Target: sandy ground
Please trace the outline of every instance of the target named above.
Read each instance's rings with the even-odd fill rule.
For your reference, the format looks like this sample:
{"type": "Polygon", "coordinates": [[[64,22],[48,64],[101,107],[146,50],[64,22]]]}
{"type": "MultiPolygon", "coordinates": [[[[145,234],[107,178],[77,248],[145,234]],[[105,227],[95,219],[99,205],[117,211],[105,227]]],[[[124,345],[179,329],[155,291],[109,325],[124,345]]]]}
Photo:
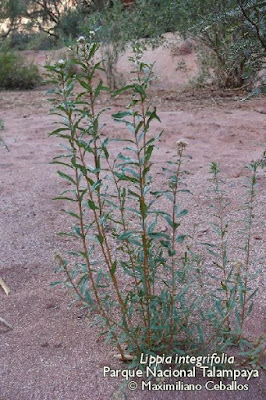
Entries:
{"type": "MultiPolygon", "coordinates": [[[[47,133],[54,129],[53,116],[48,114],[49,107],[44,88],[29,92],[0,92],[0,116],[5,122],[5,129],[1,132],[11,152],[0,148],[0,210],[1,248],[0,275],[12,290],[8,298],[0,290],[0,315],[13,325],[13,330],[0,332],[0,400],[109,400],[114,393],[113,399],[159,400],[224,399],[235,400],[242,399],[261,400],[265,398],[265,375],[260,371],[260,377],[250,381],[249,392],[202,391],[198,392],[126,392],[127,398],[119,390],[120,380],[113,378],[103,378],[103,365],[121,368],[121,364],[112,357],[115,351],[98,338],[95,328],[91,328],[78,307],[68,307],[71,298],[62,287],[50,287],[51,282],[56,280],[53,256],[56,251],[62,252],[68,245],[67,240],[56,236],[56,232],[70,223],[60,211],[61,204],[51,200],[64,188],[64,182],[57,175],[55,166],[48,164],[60,149],[58,140],[48,137],[47,133]]],[[[178,90],[173,90],[173,82],[170,78],[172,90],[165,91],[158,87],[153,89],[153,97],[165,131],[157,157],[159,162],[172,152],[175,141],[183,137],[189,141],[188,153],[192,155],[188,182],[195,199],[188,205],[199,224],[200,234],[205,235],[208,229],[206,219],[202,213],[206,203],[206,185],[210,161],[216,161],[221,165],[232,202],[232,217],[242,201],[243,191],[243,180],[247,172],[244,166],[249,162],[260,158],[266,146],[266,102],[264,98],[242,102],[235,92],[217,93],[208,91],[199,93],[191,91],[180,96],[178,90]]],[[[252,235],[254,247],[253,256],[265,259],[265,176],[260,172],[256,212],[257,216],[252,235]]],[[[253,315],[247,324],[247,331],[253,339],[265,333],[265,287],[261,276],[258,286],[260,290],[253,315]]],[[[105,132],[115,136],[122,135],[120,130],[109,117],[104,117],[108,125],[105,132]]],[[[109,113],[120,110],[123,101],[117,100],[109,113]]],[[[154,129],[160,128],[158,123],[154,129]]]]}

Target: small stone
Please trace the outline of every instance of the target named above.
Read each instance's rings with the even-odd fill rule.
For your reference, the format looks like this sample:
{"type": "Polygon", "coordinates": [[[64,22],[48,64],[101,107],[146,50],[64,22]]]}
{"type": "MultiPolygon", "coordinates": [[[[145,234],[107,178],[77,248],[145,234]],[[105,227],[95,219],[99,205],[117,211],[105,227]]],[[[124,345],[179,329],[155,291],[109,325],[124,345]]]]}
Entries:
{"type": "Polygon", "coordinates": [[[207,233],[209,231],[209,227],[204,227],[199,230],[199,234],[202,234],[200,235],[207,233]]]}
{"type": "Polygon", "coordinates": [[[0,317],[0,327],[2,328],[3,325],[6,330],[10,330],[13,329],[12,325],[10,324],[4,319],[0,317]]]}
{"type": "Polygon", "coordinates": [[[262,114],[266,114],[266,109],[261,108],[257,108],[255,111],[262,114]]]}
{"type": "Polygon", "coordinates": [[[254,238],[256,240],[262,240],[262,237],[258,235],[255,235],[254,238]]]}

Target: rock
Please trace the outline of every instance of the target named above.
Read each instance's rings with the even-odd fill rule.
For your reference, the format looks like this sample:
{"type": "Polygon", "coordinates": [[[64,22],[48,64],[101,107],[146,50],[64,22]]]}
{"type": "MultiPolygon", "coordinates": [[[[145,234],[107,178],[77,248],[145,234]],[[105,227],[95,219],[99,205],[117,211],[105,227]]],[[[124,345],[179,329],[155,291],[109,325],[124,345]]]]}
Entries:
{"type": "Polygon", "coordinates": [[[257,240],[262,240],[262,237],[259,235],[254,235],[254,239],[257,240]]]}

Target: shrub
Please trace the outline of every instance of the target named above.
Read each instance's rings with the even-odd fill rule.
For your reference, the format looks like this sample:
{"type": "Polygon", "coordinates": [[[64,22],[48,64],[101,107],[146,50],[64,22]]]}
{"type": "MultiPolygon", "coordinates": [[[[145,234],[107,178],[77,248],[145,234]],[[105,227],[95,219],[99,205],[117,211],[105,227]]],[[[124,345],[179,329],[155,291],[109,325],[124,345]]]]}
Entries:
{"type": "MultiPolygon", "coordinates": [[[[212,0],[208,0],[198,3],[192,0],[180,3],[180,12],[183,17],[178,29],[185,35],[191,35],[195,37],[205,53],[209,53],[209,70],[213,70],[215,81],[219,87],[224,87],[228,88],[241,87],[243,84],[253,82],[258,72],[262,67],[264,58],[263,54],[265,50],[255,33],[255,29],[250,24],[244,17],[237,0],[215,2],[212,0]]],[[[261,7],[257,1],[249,8],[261,7]]],[[[260,22],[256,22],[258,12],[257,10],[254,22],[260,24],[260,22]]]]}
{"type": "Polygon", "coordinates": [[[11,50],[17,50],[21,51],[26,50],[46,50],[54,48],[58,44],[54,37],[50,36],[44,32],[32,33],[13,31],[8,37],[5,41],[5,47],[7,47],[11,50]]]}
{"type": "Polygon", "coordinates": [[[57,253],[56,258],[59,268],[65,275],[64,283],[73,289],[77,300],[82,302],[100,326],[107,340],[115,344],[123,360],[142,353],[155,354],[200,354],[212,351],[223,352],[238,343],[246,362],[258,363],[262,346],[260,342],[254,345],[242,336],[246,317],[252,310],[253,299],[257,291],[250,283],[254,278],[251,267],[251,231],[254,214],[254,203],[256,191],[256,177],[260,162],[253,162],[249,167],[251,175],[248,188],[246,227],[242,261],[230,260],[227,249],[228,223],[226,219],[227,202],[224,195],[218,167],[214,162],[211,166],[211,179],[213,187],[214,222],[215,242],[203,243],[200,253],[195,250],[189,234],[181,230],[183,218],[188,215],[188,210],[180,207],[180,196],[191,195],[185,183],[185,168],[187,143],[181,139],[177,142],[176,153],[163,167],[162,173],[165,177],[165,184],[159,189],[154,168],[154,148],[158,145],[162,132],[154,136],[149,131],[154,121],[160,121],[156,109],[149,104],[147,91],[152,75],[152,65],[142,63],[141,46],[134,46],[134,81],[115,92],[114,96],[131,92],[130,103],[126,109],[113,115],[116,121],[125,125],[130,131],[126,139],[119,139],[121,151],[116,156],[111,154],[110,145],[112,139],[103,135],[101,131],[100,117],[104,110],[96,110],[96,102],[102,91],[108,90],[101,81],[95,82],[95,73],[102,65],[93,61],[99,44],[79,41],[76,51],[76,62],[82,69],[74,76],[70,74],[65,60],[61,60],[53,65],[47,65],[48,77],[56,86],[52,91],[53,97],[54,113],[62,117],[61,126],[50,134],[66,142],[68,150],[65,154],[54,158],[53,163],[59,166],[58,175],[72,185],[55,199],[70,204],[64,211],[75,222],[70,230],[58,233],[71,238],[72,249],[66,259],[57,253]],[[210,264],[214,271],[211,275],[206,264],[210,264]],[[167,230],[162,230],[162,224],[167,225],[167,230]],[[209,253],[207,258],[204,251],[205,247],[209,253]]]}
{"type": "MultiPolygon", "coordinates": [[[[254,84],[259,72],[265,64],[265,51],[266,45],[265,2],[241,0],[223,0],[218,2],[213,0],[205,0],[200,2],[196,0],[183,0],[174,2],[170,0],[161,1],[147,0],[136,0],[133,6],[124,8],[120,1],[114,1],[114,7],[88,18],[88,25],[97,31],[99,41],[104,41],[105,33],[108,33],[109,41],[118,44],[122,47],[126,43],[146,37],[156,47],[160,42],[159,37],[166,32],[177,32],[185,39],[190,37],[197,42],[197,47],[200,47],[200,53],[205,52],[209,60],[208,69],[212,74],[214,83],[218,86],[224,88],[230,88],[239,87],[249,83],[254,84]]],[[[206,69],[206,61],[202,67],[206,69]]],[[[200,64],[203,59],[199,56],[200,64]]]]}
{"type": "Polygon", "coordinates": [[[0,88],[7,89],[31,89],[35,87],[40,81],[40,76],[39,71],[37,66],[32,63],[26,63],[21,56],[17,55],[14,53],[4,50],[0,51],[0,88]]]}
{"type": "Polygon", "coordinates": [[[12,32],[11,32],[6,41],[10,49],[21,50],[25,50],[30,42],[31,38],[31,36],[30,34],[21,32],[14,31],[12,32]]]}
{"type": "Polygon", "coordinates": [[[54,37],[50,36],[47,34],[43,32],[39,32],[39,33],[29,35],[29,41],[25,49],[28,50],[46,50],[58,48],[59,44],[58,40],[54,37]]]}

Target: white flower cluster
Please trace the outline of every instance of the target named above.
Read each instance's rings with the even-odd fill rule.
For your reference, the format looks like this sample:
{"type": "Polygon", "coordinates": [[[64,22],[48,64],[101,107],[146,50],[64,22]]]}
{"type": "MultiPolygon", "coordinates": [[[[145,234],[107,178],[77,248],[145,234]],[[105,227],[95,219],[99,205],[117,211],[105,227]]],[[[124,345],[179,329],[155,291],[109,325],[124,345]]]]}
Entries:
{"type": "Polygon", "coordinates": [[[188,142],[184,139],[183,138],[178,140],[177,139],[176,146],[177,150],[177,154],[181,157],[184,149],[188,146],[188,142]]]}
{"type": "MultiPolygon", "coordinates": [[[[86,42],[86,38],[84,36],[80,36],[77,40],[77,43],[80,45],[84,45],[86,42]]],[[[89,40],[92,40],[95,36],[95,32],[93,31],[89,31],[89,35],[88,36],[89,40]]]]}
{"type": "Polygon", "coordinates": [[[176,145],[178,149],[187,147],[189,143],[184,139],[183,138],[178,140],[177,139],[176,145]]]}
{"type": "Polygon", "coordinates": [[[66,60],[62,59],[59,60],[55,63],[59,66],[65,66],[66,62],[66,60]]]}
{"type": "Polygon", "coordinates": [[[77,40],[77,43],[80,44],[84,44],[85,42],[85,37],[84,36],[80,36],[77,40]]]}

